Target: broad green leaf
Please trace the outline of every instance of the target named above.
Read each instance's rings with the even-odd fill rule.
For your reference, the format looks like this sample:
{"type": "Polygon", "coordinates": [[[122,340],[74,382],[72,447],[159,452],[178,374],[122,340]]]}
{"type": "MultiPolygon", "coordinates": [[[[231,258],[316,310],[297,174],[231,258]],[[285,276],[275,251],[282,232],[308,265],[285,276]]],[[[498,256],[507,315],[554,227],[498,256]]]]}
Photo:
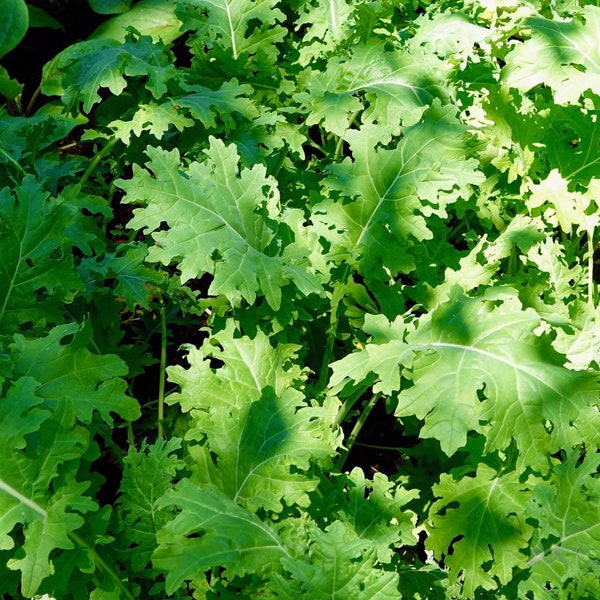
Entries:
{"type": "Polygon", "coordinates": [[[432,490],[435,497],[439,498],[431,507],[427,543],[438,559],[443,559],[450,571],[451,581],[462,579],[464,598],[474,598],[476,589],[496,590],[496,577],[503,585],[513,578],[513,570],[527,568],[527,558],[523,551],[527,547],[534,528],[527,522],[524,507],[531,497],[531,485],[520,481],[516,473],[499,474],[493,469],[481,463],[476,475],[455,481],[450,475],[442,474],[439,482],[432,490]]]}
{"type": "Polygon", "coordinates": [[[553,90],[555,101],[559,104],[576,104],[584,92],[589,91],[600,94],[600,50],[597,43],[597,32],[600,27],[600,7],[588,5],[583,10],[581,16],[568,21],[552,20],[540,17],[529,19],[525,24],[531,32],[531,38],[517,45],[506,57],[506,65],[503,71],[502,81],[525,92],[541,84],[547,85],[553,90]]]}
{"type": "Polygon", "coordinates": [[[360,120],[364,123],[378,123],[377,134],[382,137],[387,133],[397,135],[401,129],[401,125],[408,126],[419,122],[427,108],[433,104],[434,99],[448,100],[448,88],[445,84],[450,66],[419,49],[413,51],[403,50],[386,51],[384,43],[374,42],[354,48],[350,57],[343,56],[330,59],[325,72],[315,72],[310,68],[300,77],[303,90],[294,97],[309,111],[307,125],[323,123],[324,128],[342,137],[350,126],[355,113],[363,112],[360,120]]]}
{"type": "Polygon", "coordinates": [[[3,0],[0,9],[0,58],[17,46],[26,33],[29,25],[29,18],[27,6],[24,0],[3,0]]]}
{"type": "Polygon", "coordinates": [[[138,36],[130,34],[124,43],[109,39],[97,39],[84,41],[70,46],[51,61],[45,65],[42,86],[42,91],[49,95],[61,95],[65,105],[73,113],[77,113],[80,105],[83,104],[83,109],[87,114],[101,99],[100,92],[102,88],[106,88],[114,95],[118,96],[124,91],[128,83],[126,77],[145,77],[145,86],[155,99],[160,99],[167,90],[167,82],[177,76],[177,70],[172,62],[172,58],[161,43],[156,43],[148,36],[138,36]]]}
{"type": "Polygon", "coordinates": [[[457,121],[453,107],[443,107],[436,103],[418,124],[405,128],[400,142],[392,149],[377,148],[378,134],[376,126],[364,126],[359,131],[351,130],[346,135],[353,157],[331,167],[331,174],[325,181],[326,188],[339,192],[342,197],[341,201],[325,200],[313,208],[313,221],[319,224],[319,232],[334,245],[334,255],[358,266],[362,273],[372,275],[386,267],[393,275],[411,270],[415,266],[409,250],[414,240],[430,239],[433,235],[428,227],[426,218],[431,215],[447,216],[447,206],[460,198],[469,198],[472,186],[482,181],[484,177],[477,170],[477,161],[466,156],[466,129],[457,121]]]}
{"type": "Polygon", "coordinates": [[[405,488],[402,481],[390,481],[383,473],[375,473],[372,479],[367,479],[362,469],[356,467],[348,474],[342,474],[324,482],[318,497],[313,496],[312,514],[322,514],[326,519],[331,515],[351,526],[358,538],[367,541],[376,549],[378,562],[386,564],[391,562],[397,549],[403,546],[413,546],[418,542],[415,533],[417,515],[406,506],[419,495],[418,490],[410,490],[405,488]],[[330,489],[329,482],[335,487],[330,489]]]}
{"type": "Polygon", "coordinates": [[[288,581],[278,574],[274,582],[275,598],[290,599],[304,597],[319,600],[344,600],[350,598],[358,600],[396,600],[398,596],[398,577],[397,573],[374,568],[375,552],[369,545],[368,541],[358,538],[350,525],[335,520],[324,532],[317,529],[310,531],[310,543],[306,557],[299,557],[294,560],[287,557],[283,558],[282,563],[286,570],[290,572],[292,579],[288,581]]]}
{"type": "Polygon", "coordinates": [[[373,389],[388,393],[401,389],[395,414],[400,418],[411,415],[423,420],[421,437],[438,439],[444,452],[450,456],[466,444],[468,431],[476,431],[486,435],[486,451],[505,450],[515,439],[519,453],[516,460],[520,472],[529,467],[541,472],[548,472],[550,455],[561,449],[567,450],[579,443],[583,434],[598,426],[600,418],[594,408],[599,387],[598,376],[592,372],[576,372],[563,367],[565,360],[553,350],[548,339],[535,333],[541,318],[531,309],[523,310],[517,299],[508,294],[486,299],[454,298],[419,320],[417,328],[407,331],[403,323],[393,326],[397,333],[388,341],[369,344],[361,351],[333,364],[332,384],[336,385],[348,378],[358,382],[374,371],[380,379],[373,389]],[[400,384],[401,373],[413,383],[410,387],[400,384]]]}
{"type": "Polygon", "coordinates": [[[166,592],[171,595],[187,579],[195,579],[198,574],[214,567],[225,568],[225,576],[229,578],[250,573],[259,577],[274,567],[289,553],[274,529],[251,512],[235,504],[233,500],[211,484],[198,485],[185,478],[174,488],[161,497],[156,504],[159,509],[176,506],[181,510],[173,520],[166,524],[158,534],[158,544],[152,559],[154,566],[167,572],[166,581],[166,592]]]}
{"type": "Polygon", "coordinates": [[[306,506],[309,502],[307,493],[315,489],[319,481],[309,473],[312,464],[328,465],[339,444],[334,429],[335,412],[329,407],[308,406],[299,388],[305,375],[296,368],[288,366],[295,357],[296,346],[283,344],[274,349],[265,335],[259,332],[255,338],[234,338],[231,331],[215,335],[223,349],[190,350],[188,371],[178,367],[169,368],[169,378],[181,387],[181,393],[170,396],[169,402],[178,402],[186,412],[190,410],[196,426],[188,435],[206,438],[210,451],[216,458],[220,487],[235,502],[252,510],[262,507],[270,511],[281,512],[283,502],[306,506]],[[217,359],[224,364],[217,372],[210,368],[209,356],[217,359]]]}
{"type": "Polygon", "coordinates": [[[8,188],[0,190],[0,333],[12,333],[19,327],[28,324],[35,330],[49,323],[60,323],[63,319],[64,304],[72,300],[76,292],[82,288],[82,283],[73,268],[73,262],[65,233],[70,220],[70,213],[65,205],[50,198],[33,176],[27,176],[20,185],[12,191],[8,188]]]}
{"type": "Polygon", "coordinates": [[[557,598],[564,600],[571,598],[594,598],[600,593],[600,585],[596,576],[600,567],[600,487],[598,480],[600,458],[599,454],[588,454],[583,460],[575,452],[562,464],[556,465],[549,480],[537,485],[525,508],[526,513],[535,525],[529,560],[530,576],[519,585],[521,593],[533,593],[536,598],[545,599],[557,598]]]}
{"type": "Polygon", "coordinates": [[[170,229],[152,234],[156,245],[150,249],[149,260],[166,264],[176,262],[180,268],[182,283],[206,273],[214,275],[208,294],[225,296],[235,305],[243,298],[251,305],[259,292],[265,296],[270,306],[277,311],[281,302],[281,287],[296,277],[294,270],[295,257],[287,261],[279,255],[273,224],[280,212],[279,195],[275,180],[267,175],[263,165],[256,165],[251,169],[239,169],[239,157],[234,146],[226,146],[220,141],[211,137],[204,162],[194,162],[187,168],[182,168],[178,151],[165,152],[159,149],[148,148],[151,174],[136,167],[133,180],[118,183],[127,193],[124,202],[141,203],[144,207],[135,209],[129,228],[143,228],[147,232],[155,231],[165,222],[170,229]]]}

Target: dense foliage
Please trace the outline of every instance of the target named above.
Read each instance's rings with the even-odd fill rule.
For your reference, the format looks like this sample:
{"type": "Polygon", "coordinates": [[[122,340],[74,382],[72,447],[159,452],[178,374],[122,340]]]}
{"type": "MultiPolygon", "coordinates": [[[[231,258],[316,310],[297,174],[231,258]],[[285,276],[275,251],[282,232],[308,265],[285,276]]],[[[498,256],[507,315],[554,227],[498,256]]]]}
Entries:
{"type": "MultiPolygon", "coordinates": [[[[23,88],[17,74],[0,68],[0,462],[0,592],[4,598],[111,599],[153,598],[468,599],[600,599],[600,413],[600,328],[594,254],[600,235],[600,7],[577,0],[360,0],[148,0],[90,1],[91,10],[113,14],[87,39],[70,43],[44,66],[37,90],[23,88]]],[[[10,65],[29,26],[61,27],[56,4],[4,0],[0,8],[0,53],[10,65]]]]}

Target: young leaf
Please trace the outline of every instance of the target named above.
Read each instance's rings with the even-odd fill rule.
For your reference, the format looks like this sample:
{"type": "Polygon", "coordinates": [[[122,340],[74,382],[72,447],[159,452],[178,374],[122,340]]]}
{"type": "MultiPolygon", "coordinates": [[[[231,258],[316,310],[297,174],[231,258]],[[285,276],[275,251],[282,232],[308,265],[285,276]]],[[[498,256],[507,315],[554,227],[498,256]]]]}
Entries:
{"type": "Polygon", "coordinates": [[[282,564],[291,575],[291,580],[285,579],[278,573],[274,580],[275,597],[285,599],[305,597],[317,600],[343,600],[349,598],[360,600],[394,600],[398,598],[398,577],[397,573],[374,568],[375,552],[368,541],[357,537],[351,526],[340,521],[335,521],[324,532],[315,528],[310,531],[310,543],[305,557],[300,556],[294,560],[287,557],[283,558],[282,564]]]}
{"type": "Polygon", "coordinates": [[[194,29],[194,36],[202,39],[204,45],[208,39],[213,41],[229,52],[236,60],[243,54],[265,53],[275,60],[277,53],[274,44],[283,38],[286,31],[278,23],[284,20],[285,16],[277,6],[278,0],[179,0],[176,14],[185,27],[194,29]]]}
{"type": "Polygon", "coordinates": [[[135,572],[146,570],[152,553],[156,547],[156,534],[167,521],[171,513],[165,509],[159,510],[157,506],[158,499],[172,487],[172,482],[178,471],[184,467],[184,462],[174,454],[181,446],[181,440],[173,438],[167,442],[159,440],[154,445],[148,445],[144,442],[139,451],[131,447],[124,461],[123,477],[120,488],[119,512],[123,525],[121,541],[125,559],[129,561],[135,572]]]}

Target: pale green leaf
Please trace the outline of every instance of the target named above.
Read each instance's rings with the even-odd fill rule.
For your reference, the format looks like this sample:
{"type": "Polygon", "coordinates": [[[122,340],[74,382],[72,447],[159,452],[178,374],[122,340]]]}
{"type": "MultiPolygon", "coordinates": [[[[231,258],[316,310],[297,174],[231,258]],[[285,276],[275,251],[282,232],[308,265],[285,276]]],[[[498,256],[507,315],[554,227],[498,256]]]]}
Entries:
{"type": "Polygon", "coordinates": [[[553,90],[555,101],[559,104],[574,104],[578,102],[582,94],[588,90],[600,94],[600,47],[597,42],[597,33],[600,28],[600,7],[588,5],[583,9],[581,17],[567,21],[554,20],[538,17],[527,20],[526,25],[531,31],[531,38],[515,47],[506,57],[506,66],[503,70],[503,81],[508,85],[526,92],[541,84],[547,85],[553,90]]]}

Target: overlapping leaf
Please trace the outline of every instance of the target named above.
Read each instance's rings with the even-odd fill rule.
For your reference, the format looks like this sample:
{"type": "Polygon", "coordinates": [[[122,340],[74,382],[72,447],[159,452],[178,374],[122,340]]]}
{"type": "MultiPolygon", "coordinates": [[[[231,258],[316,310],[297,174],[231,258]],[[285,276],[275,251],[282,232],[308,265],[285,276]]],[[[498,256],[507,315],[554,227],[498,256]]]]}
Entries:
{"type": "Polygon", "coordinates": [[[431,507],[431,525],[428,532],[428,546],[433,549],[438,559],[443,558],[450,571],[452,581],[462,578],[464,598],[473,598],[478,587],[490,590],[497,589],[496,577],[503,585],[513,578],[513,570],[527,568],[527,558],[522,550],[528,547],[533,528],[527,521],[523,507],[531,496],[531,486],[521,482],[516,472],[500,475],[493,469],[481,464],[475,477],[465,477],[455,482],[450,475],[443,474],[439,484],[434,486],[433,493],[440,498],[431,507]]]}
{"type": "Polygon", "coordinates": [[[600,567],[600,487],[598,477],[600,458],[599,454],[589,454],[582,461],[578,453],[573,453],[565,463],[556,466],[549,480],[537,485],[526,507],[526,511],[536,525],[529,560],[530,577],[519,585],[521,593],[533,593],[535,597],[545,600],[555,599],[594,598],[600,593],[600,585],[596,576],[600,567]]]}
{"type": "Polygon", "coordinates": [[[416,329],[407,330],[403,323],[388,325],[373,321],[369,328],[377,332],[385,330],[385,336],[379,334],[379,343],[368,344],[365,349],[334,364],[334,385],[348,377],[358,382],[373,371],[380,379],[374,388],[389,393],[401,388],[401,371],[411,382],[411,386],[402,385],[396,412],[397,417],[414,415],[425,422],[419,435],[438,439],[443,450],[450,455],[465,445],[468,431],[477,431],[486,435],[486,451],[505,450],[514,438],[519,450],[517,464],[520,470],[530,467],[545,473],[549,467],[549,455],[561,449],[570,449],[600,423],[596,405],[599,383],[594,373],[572,371],[564,367],[564,358],[554,352],[548,340],[534,333],[541,321],[532,309],[523,310],[515,297],[501,295],[497,300],[463,299],[455,298],[420,320],[416,329]]]}
{"type": "MultiPolygon", "coordinates": [[[[122,180],[118,183],[127,193],[125,202],[145,205],[135,210],[135,216],[128,226],[153,232],[166,222],[170,229],[152,234],[157,244],[150,249],[149,260],[167,263],[178,262],[183,282],[206,273],[215,275],[208,293],[225,295],[233,304],[243,298],[252,304],[260,290],[274,310],[280,307],[281,299],[281,287],[296,277],[292,262],[289,268],[280,256],[273,223],[279,214],[278,192],[275,180],[267,176],[263,165],[256,165],[251,169],[239,169],[239,157],[234,146],[225,146],[221,141],[211,138],[206,160],[201,163],[193,163],[186,169],[182,168],[178,151],[170,152],[149,148],[150,162],[148,166],[152,173],[136,168],[134,179],[127,181],[122,180]]],[[[302,289],[305,283],[300,279],[298,286],[302,289]]]]}
{"type": "Polygon", "coordinates": [[[378,123],[379,135],[383,136],[387,133],[398,134],[402,125],[413,125],[418,122],[427,108],[433,104],[434,99],[447,100],[449,93],[446,79],[450,66],[420,49],[387,51],[383,43],[375,41],[369,44],[357,46],[349,57],[343,56],[330,59],[325,72],[315,72],[310,69],[300,78],[304,89],[295,96],[308,110],[307,125],[322,123],[325,129],[342,137],[351,124],[353,113],[364,112],[361,117],[362,123],[378,123]]]}
{"type": "Polygon", "coordinates": [[[158,546],[153,556],[153,565],[167,571],[166,590],[169,595],[177,590],[186,579],[193,579],[199,574],[215,566],[224,568],[228,577],[251,573],[258,577],[272,569],[288,552],[274,529],[251,512],[235,503],[232,499],[212,484],[197,485],[185,478],[171,491],[160,498],[156,504],[159,509],[174,506],[180,507],[181,512],[160,531],[158,537],[158,546]]]}
{"type": "Polygon", "coordinates": [[[265,335],[259,332],[255,338],[234,338],[230,330],[214,336],[224,349],[209,348],[205,350],[190,349],[188,371],[175,366],[169,370],[170,378],[181,386],[181,392],[170,397],[170,402],[177,402],[194,417],[197,429],[190,432],[190,436],[205,437],[218,466],[218,483],[222,490],[237,503],[254,510],[261,507],[278,512],[282,510],[282,502],[306,505],[309,501],[306,493],[318,486],[318,479],[310,473],[311,463],[326,465],[337,448],[337,434],[333,428],[334,413],[330,407],[308,406],[300,389],[305,374],[291,364],[297,350],[294,345],[281,345],[274,349],[265,335]],[[225,363],[216,373],[210,367],[210,356],[225,363]]]}
{"type": "Polygon", "coordinates": [[[11,333],[28,323],[34,329],[49,322],[61,323],[64,304],[73,298],[76,292],[82,288],[82,283],[75,272],[67,241],[64,236],[70,220],[69,210],[63,205],[49,198],[32,176],[27,176],[21,185],[14,190],[14,196],[7,187],[0,191],[0,333],[11,333]]]}
{"type": "Polygon", "coordinates": [[[432,234],[426,222],[426,217],[435,214],[445,217],[447,206],[459,198],[469,198],[472,185],[483,181],[483,175],[477,171],[477,161],[466,156],[466,129],[456,119],[455,110],[436,103],[420,123],[404,129],[402,137],[394,149],[377,149],[379,133],[374,126],[365,126],[357,131],[349,131],[346,135],[354,160],[347,159],[340,164],[331,167],[331,176],[325,181],[327,188],[340,192],[342,201],[325,200],[314,207],[313,221],[321,226],[322,235],[333,242],[335,254],[359,266],[362,273],[372,274],[385,267],[394,274],[414,268],[410,253],[411,239],[421,240],[431,238],[432,234]]]}
{"type": "Polygon", "coordinates": [[[597,32],[600,25],[600,8],[589,5],[584,8],[580,17],[568,21],[554,20],[537,17],[527,20],[526,25],[531,31],[531,38],[525,42],[517,44],[515,48],[506,58],[506,66],[503,72],[503,81],[509,85],[526,92],[543,83],[553,89],[555,101],[559,104],[575,104],[586,91],[600,94],[600,52],[597,42],[597,32]]]}

